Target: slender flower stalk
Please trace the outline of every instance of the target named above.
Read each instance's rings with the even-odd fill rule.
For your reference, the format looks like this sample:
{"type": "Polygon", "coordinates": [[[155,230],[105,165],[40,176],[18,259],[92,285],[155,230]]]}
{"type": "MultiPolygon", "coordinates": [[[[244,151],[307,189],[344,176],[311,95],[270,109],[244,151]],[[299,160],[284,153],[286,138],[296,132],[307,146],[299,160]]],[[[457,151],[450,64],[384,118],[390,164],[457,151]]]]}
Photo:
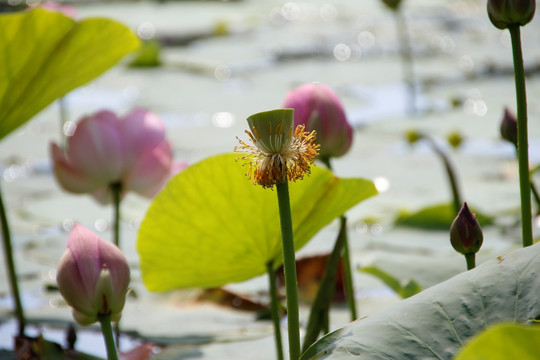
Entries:
{"type": "MultiPolygon", "coordinates": [[[[120,207],[122,196],[122,182],[116,182],[110,185],[113,205],[114,210],[113,229],[113,242],[116,246],[120,247],[120,207]]],[[[119,349],[120,343],[120,321],[117,321],[114,325],[114,333],[116,341],[116,345],[119,349]]]]}
{"type": "Polygon", "coordinates": [[[437,154],[442,161],[446,172],[451,191],[454,209],[457,216],[462,206],[462,201],[460,189],[458,184],[456,172],[452,164],[448,155],[441,148],[435,141],[432,137],[415,131],[411,131],[407,133],[407,141],[412,144],[422,139],[425,139],[434,152],[437,154]]]}
{"type": "Polygon", "coordinates": [[[246,132],[254,145],[250,145],[239,139],[240,146],[235,147],[235,151],[249,153],[238,159],[248,161],[242,165],[249,166],[247,175],[256,185],[260,185],[264,188],[276,188],[277,193],[281,232],[284,270],[286,292],[289,347],[289,356],[291,360],[297,360],[300,356],[300,337],[298,291],[292,218],[290,204],[288,182],[302,179],[304,175],[310,173],[310,167],[318,153],[319,146],[313,143],[315,139],[315,132],[308,133],[304,131],[304,126],[300,125],[293,131],[293,109],[280,109],[251,115],[247,120],[251,130],[246,132]]]}
{"type": "Polygon", "coordinates": [[[290,360],[297,360],[300,356],[300,337],[299,318],[298,291],[294,244],[292,222],[292,218],[290,204],[288,182],[276,184],[279,210],[282,239],[284,270],[285,283],[287,296],[287,314],[290,360]]]}
{"type": "Polygon", "coordinates": [[[399,8],[394,11],[394,15],[396,24],[396,29],[399,40],[401,61],[403,70],[403,78],[406,85],[407,103],[407,110],[409,114],[415,114],[417,110],[416,103],[416,91],[413,58],[410,39],[406,20],[401,9],[399,8]]]}
{"type": "Polygon", "coordinates": [[[522,237],[523,247],[532,245],[532,216],[530,192],[530,181],[528,151],[528,135],[527,114],[526,91],[520,34],[520,28],[518,24],[513,24],[508,27],[510,32],[512,44],[517,107],[518,139],[517,145],[518,151],[519,180],[520,189],[521,203],[522,231],[522,237]]]}
{"type": "Polygon", "coordinates": [[[111,319],[110,314],[101,314],[97,316],[100,323],[102,332],[106,347],[107,355],[107,360],[118,360],[117,348],[115,345],[112,328],[111,323],[111,319]]]}
{"type": "MultiPolygon", "coordinates": [[[[354,293],[354,287],[351,264],[347,230],[346,226],[345,226],[347,219],[345,214],[340,217],[340,229],[335,243],[335,247],[341,247],[340,253],[343,261],[343,272],[345,284],[345,291],[350,314],[351,321],[357,320],[357,314],[356,303],[354,293]]],[[[329,159],[327,159],[322,161],[331,172],[333,170],[329,159]]]]}
{"type": "Polygon", "coordinates": [[[322,330],[328,332],[329,321],[328,316],[329,311],[334,292],[330,290],[335,288],[339,261],[342,255],[342,250],[346,241],[346,219],[342,217],[339,234],[334,247],[325,265],[325,271],[319,285],[319,289],[311,307],[310,315],[303,344],[303,351],[307,350],[317,339],[322,330]]]}
{"type": "Polygon", "coordinates": [[[270,302],[271,306],[271,314],[274,330],[274,335],[276,348],[277,360],[284,360],[283,352],[282,337],[281,332],[279,312],[279,302],[277,293],[276,276],[273,264],[273,260],[267,263],[267,272],[269,281],[269,285],[271,300],[270,302]]]}
{"type": "Polygon", "coordinates": [[[0,187],[0,224],[2,232],[2,236],[5,260],[14,304],[15,306],[15,315],[17,319],[19,327],[18,335],[23,336],[25,331],[26,321],[25,317],[17,280],[17,274],[13,254],[10,229],[2,196],[2,192],[0,187]]]}

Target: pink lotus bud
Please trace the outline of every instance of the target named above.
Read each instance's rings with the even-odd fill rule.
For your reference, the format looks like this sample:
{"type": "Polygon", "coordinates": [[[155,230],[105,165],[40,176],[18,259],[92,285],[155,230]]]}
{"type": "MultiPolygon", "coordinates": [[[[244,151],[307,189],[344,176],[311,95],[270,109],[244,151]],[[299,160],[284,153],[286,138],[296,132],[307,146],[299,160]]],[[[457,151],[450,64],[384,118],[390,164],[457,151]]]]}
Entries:
{"type": "Polygon", "coordinates": [[[117,246],[102,239],[82,225],[76,224],[70,232],[67,247],[59,263],[57,273],[57,282],[60,292],[66,301],[72,308],[73,317],[80,325],[90,325],[98,320],[98,315],[111,315],[111,321],[119,321],[124,305],[130,279],[130,270],[125,256],[117,246]]]}
{"type": "Polygon", "coordinates": [[[469,209],[466,202],[465,202],[451,226],[450,231],[450,238],[453,248],[458,252],[465,255],[468,254],[474,254],[478,252],[483,242],[483,235],[479,223],[469,209]]]}
{"type": "Polygon", "coordinates": [[[500,129],[501,135],[504,139],[513,144],[517,147],[517,137],[518,139],[517,130],[518,132],[517,126],[517,122],[516,117],[512,114],[508,108],[505,108],[503,119],[501,123],[500,129]]]}
{"type": "Polygon", "coordinates": [[[500,29],[504,29],[511,25],[517,24],[518,25],[523,26],[532,20],[535,12],[535,8],[536,0],[488,0],[487,7],[488,15],[494,26],[500,29]]]}
{"type": "Polygon", "coordinates": [[[135,109],[123,118],[118,117],[110,111],[102,111],[82,118],[77,125],[75,132],[68,139],[65,153],[57,144],[51,144],[51,151],[56,179],[65,190],[74,193],[90,193],[103,204],[111,201],[110,186],[119,182],[122,186],[123,192],[133,191],[147,197],[152,197],[159,191],[170,174],[172,163],[172,155],[169,143],[165,140],[165,130],[163,122],[154,114],[143,109],[135,109]]]}
{"type": "Polygon", "coordinates": [[[323,161],[327,160],[331,157],[338,157],[344,155],[350,148],[352,144],[353,130],[347,119],[342,105],[339,98],[332,89],[325,85],[317,83],[303,85],[290,91],[286,96],[283,106],[283,108],[294,108],[294,126],[304,125],[308,132],[315,130],[317,143],[320,144],[319,156],[323,161]]]}

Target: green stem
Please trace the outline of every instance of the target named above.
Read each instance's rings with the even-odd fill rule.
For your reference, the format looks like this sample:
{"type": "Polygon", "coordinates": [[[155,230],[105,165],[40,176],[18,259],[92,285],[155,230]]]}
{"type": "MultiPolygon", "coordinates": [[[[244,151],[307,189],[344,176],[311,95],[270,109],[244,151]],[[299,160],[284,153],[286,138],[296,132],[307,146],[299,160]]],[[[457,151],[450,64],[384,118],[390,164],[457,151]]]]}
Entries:
{"type": "Polygon", "coordinates": [[[296,360],[300,357],[299,310],[297,280],[295,257],[295,251],[293,235],[292,219],[288,186],[288,183],[276,184],[280,219],[282,239],[283,255],[284,273],[286,290],[289,348],[290,360],[296,360]]]}
{"type": "Polygon", "coordinates": [[[17,275],[13,255],[13,251],[8,220],[3,201],[1,188],[0,190],[0,224],[2,232],[2,236],[5,260],[15,309],[15,315],[17,319],[19,327],[19,335],[22,336],[24,335],[26,323],[17,280],[17,275]]]}
{"type": "Polygon", "coordinates": [[[466,254],[464,255],[466,260],[467,266],[467,270],[471,270],[471,269],[475,268],[475,254],[473,253],[471,254],[466,254]]]}
{"type": "Polygon", "coordinates": [[[443,162],[447,176],[451,189],[452,196],[455,213],[457,215],[461,209],[462,203],[459,187],[458,185],[456,173],[452,165],[448,156],[437,144],[430,136],[426,135],[422,135],[422,138],[425,138],[429,143],[432,148],[435,152],[441,159],[443,162]]]}
{"type": "Polygon", "coordinates": [[[110,314],[105,315],[101,314],[97,316],[101,325],[101,329],[105,343],[107,352],[107,360],[118,360],[117,348],[116,348],[114,340],[112,328],[110,320],[110,314]]]}
{"type": "Polygon", "coordinates": [[[343,244],[343,252],[342,256],[344,268],[343,269],[345,284],[345,290],[348,304],[349,308],[351,321],[357,320],[358,316],[357,317],[356,303],[354,293],[354,287],[350,257],[347,229],[346,224],[347,219],[344,215],[340,217],[340,235],[341,232],[344,239],[343,244]]]}
{"type": "MultiPolygon", "coordinates": [[[[350,257],[348,238],[346,226],[346,216],[342,215],[340,218],[340,231],[338,235],[338,241],[342,235],[343,239],[344,237],[342,246],[343,250],[342,256],[343,264],[343,272],[345,284],[345,288],[346,296],[351,318],[351,322],[357,319],[357,315],[356,304],[354,294],[354,287],[351,264],[350,257]]],[[[322,158],[321,161],[331,171],[333,171],[329,158],[322,158]]]]}
{"type": "Polygon", "coordinates": [[[531,191],[536,202],[537,206],[537,208],[536,215],[540,215],[540,195],[534,184],[531,179],[530,185],[531,183],[531,191]]]}
{"type": "Polygon", "coordinates": [[[403,73],[404,81],[407,87],[407,97],[408,95],[407,109],[410,114],[416,113],[416,98],[415,79],[413,63],[412,49],[406,21],[401,9],[397,9],[394,13],[395,15],[396,29],[400,47],[400,54],[402,61],[403,73]]]}
{"type": "Polygon", "coordinates": [[[519,25],[515,24],[508,27],[511,37],[513,57],[516,94],[517,110],[518,144],[518,154],[519,178],[521,202],[522,234],[523,247],[532,245],[532,218],[529,169],[528,148],[527,111],[525,80],[519,25]]]}
{"type": "Polygon", "coordinates": [[[120,248],[120,206],[122,189],[122,185],[119,181],[118,183],[114,183],[110,185],[112,196],[114,209],[113,230],[113,234],[114,244],[120,248]]]}
{"type": "Polygon", "coordinates": [[[64,148],[66,145],[66,135],[64,131],[64,127],[67,121],[66,106],[64,97],[60,97],[58,100],[60,115],[60,142],[64,148]]]}
{"type": "MultiPolygon", "coordinates": [[[[119,181],[110,185],[112,195],[114,211],[113,228],[113,234],[114,244],[120,248],[120,208],[122,189],[122,185],[119,181]]],[[[120,347],[120,327],[119,321],[114,324],[114,330],[116,341],[117,346],[120,347]]]]}
{"type": "Polygon", "coordinates": [[[311,307],[309,319],[303,344],[303,352],[315,342],[323,329],[326,330],[329,326],[328,314],[334,292],[339,262],[342,255],[343,244],[346,239],[345,235],[346,223],[342,222],[338,237],[333,249],[326,262],[325,267],[325,271],[319,285],[318,291],[311,307]]]}
{"type": "MultiPolygon", "coordinates": [[[[531,191],[533,198],[536,203],[537,208],[536,213],[536,215],[540,215],[540,194],[535,185],[532,178],[532,172],[529,173],[530,176],[530,180],[529,178],[531,191]]],[[[515,144],[516,156],[517,158],[518,154],[518,149],[517,144],[515,144]]],[[[532,210],[532,204],[531,206],[531,212],[532,210]]]]}
{"type": "Polygon", "coordinates": [[[277,358],[279,360],[284,360],[280,322],[279,311],[279,302],[277,293],[276,276],[272,260],[266,264],[269,281],[270,294],[271,300],[271,313],[273,324],[277,358]]]}

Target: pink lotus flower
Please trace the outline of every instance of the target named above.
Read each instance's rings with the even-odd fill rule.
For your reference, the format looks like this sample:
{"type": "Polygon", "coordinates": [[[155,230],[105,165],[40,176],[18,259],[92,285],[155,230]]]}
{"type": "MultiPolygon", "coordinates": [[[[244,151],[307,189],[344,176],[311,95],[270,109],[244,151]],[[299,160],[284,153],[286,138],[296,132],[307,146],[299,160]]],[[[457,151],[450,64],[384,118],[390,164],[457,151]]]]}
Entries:
{"type": "Polygon", "coordinates": [[[109,111],[101,111],[80,120],[73,135],[68,138],[65,152],[55,143],[51,143],[51,155],[53,160],[55,176],[62,188],[73,193],[90,193],[99,201],[105,204],[111,202],[111,185],[120,184],[124,195],[128,191],[133,191],[143,196],[152,197],[159,191],[170,176],[172,157],[170,146],[165,137],[164,123],[156,115],[143,109],[135,109],[122,118],[109,111]]]}
{"type": "Polygon", "coordinates": [[[324,162],[331,157],[338,157],[344,155],[350,148],[352,144],[353,130],[347,119],[342,105],[338,97],[332,89],[325,85],[317,83],[303,85],[290,91],[286,96],[283,106],[283,108],[294,108],[294,126],[304,125],[307,131],[316,130],[317,141],[320,145],[319,156],[324,162]]]}
{"type": "Polygon", "coordinates": [[[119,321],[124,305],[130,279],[130,270],[125,256],[117,246],[102,239],[80,224],[76,224],[70,232],[67,247],[59,263],[57,273],[57,282],[60,292],[66,301],[72,308],[73,317],[80,325],[90,325],[98,320],[97,316],[110,314],[112,321],[119,321]]]}

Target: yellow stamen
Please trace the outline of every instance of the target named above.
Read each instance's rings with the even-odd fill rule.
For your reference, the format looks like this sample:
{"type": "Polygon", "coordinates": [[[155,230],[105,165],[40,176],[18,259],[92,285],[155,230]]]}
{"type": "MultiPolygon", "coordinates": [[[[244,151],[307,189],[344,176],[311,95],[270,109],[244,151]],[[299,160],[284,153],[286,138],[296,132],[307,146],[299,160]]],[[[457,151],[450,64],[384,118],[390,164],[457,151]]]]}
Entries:
{"type": "MultiPolygon", "coordinates": [[[[293,141],[286,147],[275,153],[270,153],[261,149],[256,146],[256,142],[257,134],[254,128],[255,137],[251,132],[246,131],[255,146],[250,145],[238,138],[240,146],[235,147],[235,152],[248,152],[246,156],[237,158],[248,162],[241,164],[249,166],[248,170],[246,174],[253,182],[266,188],[272,188],[275,184],[298,180],[303,178],[305,174],[310,174],[310,167],[318,153],[319,145],[314,143],[316,137],[315,130],[307,134],[303,125],[299,125],[295,130],[293,136],[293,141]]],[[[283,131],[283,123],[281,122],[276,129],[277,133],[281,135],[283,131]]]]}

